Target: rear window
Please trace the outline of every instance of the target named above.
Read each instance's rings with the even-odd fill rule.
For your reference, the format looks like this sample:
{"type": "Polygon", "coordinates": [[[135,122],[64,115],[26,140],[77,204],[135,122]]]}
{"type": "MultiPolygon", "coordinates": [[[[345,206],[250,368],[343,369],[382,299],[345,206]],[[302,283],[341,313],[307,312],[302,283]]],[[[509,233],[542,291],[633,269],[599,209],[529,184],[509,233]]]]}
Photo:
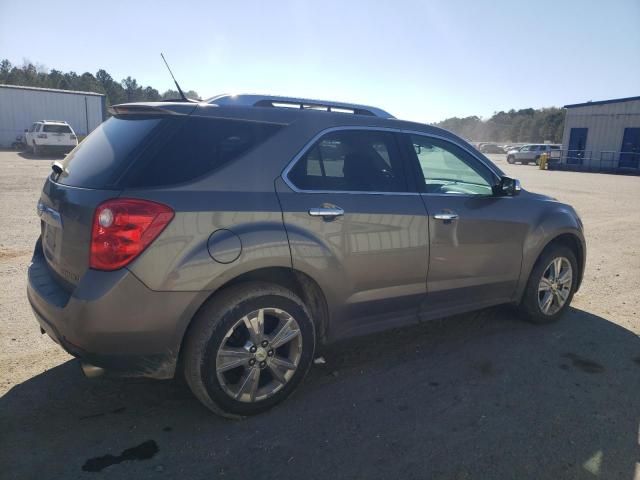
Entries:
{"type": "Polygon", "coordinates": [[[65,173],[58,180],[61,184],[90,188],[114,189],[162,186],[187,182],[208,173],[246,153],[275,133],[280,127],[274,125],[240,121],[177,116],[173,117],[112,117],[95,130],[65,158],[65,173]]]}
{"type": "Polygon", "coordinates": [[[68,125],[45,124],[43,128],[43,132],[50,133],[73,133],[68,125]]]}

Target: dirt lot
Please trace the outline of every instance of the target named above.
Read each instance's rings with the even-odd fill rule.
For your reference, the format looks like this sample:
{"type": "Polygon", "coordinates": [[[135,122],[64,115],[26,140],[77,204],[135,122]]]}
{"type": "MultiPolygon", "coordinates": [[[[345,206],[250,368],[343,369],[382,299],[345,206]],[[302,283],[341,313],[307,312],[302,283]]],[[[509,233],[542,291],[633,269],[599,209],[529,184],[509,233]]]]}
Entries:
{"type": "Polygon", "coordinates": [[[587,271],[582,289],[575,297],[572,311],[558,324],[542,328],[520,322],[509,308],[498,308],[343,343],[325,351],[326,365],[316,365],[295,396],[283,406],[261,416],[237,422],[223,420],[208,413],[180,383],[128,379],[84,379],[76,362],[38,330],[25,296],[25,271],[39,229],[34,207],[51,161],[0,151],[0,404],[0,477],[5,478],[439,478],[606,478],[627,480],[640,477],[640,450],[638,442],[640,407],[640,177],[538,171],[534,166],[507,165],[502,155],[493,158],[507,173],[521,179],[524,187],[574,204],[585,222],[588,245],[587,271]]]}

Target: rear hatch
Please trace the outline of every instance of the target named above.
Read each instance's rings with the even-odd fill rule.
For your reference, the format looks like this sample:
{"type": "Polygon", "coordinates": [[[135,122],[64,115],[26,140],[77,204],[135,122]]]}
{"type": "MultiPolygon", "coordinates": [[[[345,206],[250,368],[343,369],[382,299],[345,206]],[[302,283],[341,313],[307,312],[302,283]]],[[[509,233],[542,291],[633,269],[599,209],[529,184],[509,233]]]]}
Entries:
{"type": "Polygon", "coordinates": [[[76,141],[76,136],[68,125],[64,124],[44,124],[41,134],[46,135],[44,144],[48,145],[57,146],[55,145],[64,146],[75,145],[76,141]]]}
{"type": "Polygon", "coordinates": [[[147,146],[158,136],[166,137],[185,116],[157,113],[153,115],[145,114],[110,118],[96,129],[61,162],[54,162],[53,171],[46,181],[38,205],[38,211],[41,221],[41,233],[43,253],[49,266],[64,288],[69,291],[73,290],[89,267],[91,233],[94,213],[97,206],[108,199],[118,197],[123,187],[123,179],[147,146]]]}
{"type": "Polygon", "coordinates": [[[54,162],[52,173],[45,184],[39,206],[42,223],[42,243],[47,263],[66,289],[71,291],[78,283],[90,264],[92,226],[96,207],[106,200],[119,197],[123,191],[146,189],[168,188],[197,179],[235,160],[259,145],[280,130],[281,125],[233,119],[211,118],[190,114],[197,108],[197,104],[132,104],[113,107],[115,115],[102,124],[83,141],[61,162],[54,162]]]}

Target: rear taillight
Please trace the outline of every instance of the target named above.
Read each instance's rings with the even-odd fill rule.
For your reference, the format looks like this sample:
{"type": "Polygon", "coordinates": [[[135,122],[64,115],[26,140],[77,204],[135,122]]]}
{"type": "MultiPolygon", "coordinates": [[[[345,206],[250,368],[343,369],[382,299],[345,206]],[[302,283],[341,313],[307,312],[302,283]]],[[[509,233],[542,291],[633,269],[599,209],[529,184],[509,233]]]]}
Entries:
{"type": "Polygon", "coordinates": [[[106,201],[98,206],[94,214],[92,229],[90,256],[90,267],[96,269],[110,271],[119,269],[127,265],[150,245],[170,222],[174,216],[174,211],[168,206],[154,202],[144,200],[123,198],[106,201]]]}

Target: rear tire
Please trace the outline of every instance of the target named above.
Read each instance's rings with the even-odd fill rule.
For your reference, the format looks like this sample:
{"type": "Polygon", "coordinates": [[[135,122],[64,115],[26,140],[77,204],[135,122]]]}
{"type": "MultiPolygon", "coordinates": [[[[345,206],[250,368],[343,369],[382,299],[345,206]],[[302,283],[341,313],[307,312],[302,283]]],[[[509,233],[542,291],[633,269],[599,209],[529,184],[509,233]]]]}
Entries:
{"type": "Polygon", "coordinates": [[[208,408],[215,413],[229,418],[238,418],[262,413],[286,399],[303,379],[312,363],[315,347],[315,329],[310,315],[304,303],[292,292],[280,286],[263,282],[249,282],[227,288],[207,301],[194,318],[186,338],[184,354],[184,377],[196,397],[208,408]],[[286,337],[290,339],[280,344],[286,337]],[[258,337],[258,332],[265,335],[258,337]]]}
{"type": "Polygon", "coordinates": [[[570,248],[559,244],[552,244],[545,249],[538,259],[530,275],[519,307],[524,319],[532,323],[539,324],[551,323],[557,321],[569,307],[577,286],[578,278],[578,266],[575,254],[570,248]],[[554,274],[559,264],[559,274],[554,274]]]}

